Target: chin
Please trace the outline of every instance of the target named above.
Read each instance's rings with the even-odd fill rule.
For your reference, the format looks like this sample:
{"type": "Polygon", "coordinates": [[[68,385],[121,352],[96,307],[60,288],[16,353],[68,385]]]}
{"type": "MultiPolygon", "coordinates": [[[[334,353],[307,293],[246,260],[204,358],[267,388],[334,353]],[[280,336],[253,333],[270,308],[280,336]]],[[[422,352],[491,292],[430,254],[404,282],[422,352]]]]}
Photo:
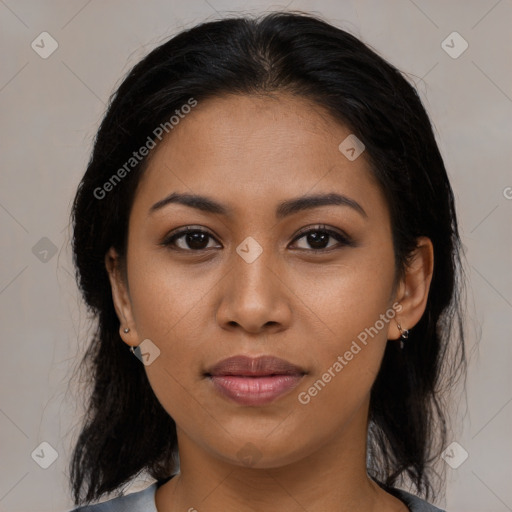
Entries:
{"type": "MultiPolygon", "coordinates": [[[[255,434],[251,435],[246,431],[244,436],[226,438],[221,442],[221,446],[211,446],[212,452],[216,453],[217,457],[230,464],[241,467],[257,469],[267,469],[283,467],[296,462],[308,455],[310,451],[306,445],[302,445],[298,443],[296,438],[289,436],[276,436],[271,440],[267,433],[255,434]]],[[[315,450],[311,448],[311,453],[315,450]]]]}

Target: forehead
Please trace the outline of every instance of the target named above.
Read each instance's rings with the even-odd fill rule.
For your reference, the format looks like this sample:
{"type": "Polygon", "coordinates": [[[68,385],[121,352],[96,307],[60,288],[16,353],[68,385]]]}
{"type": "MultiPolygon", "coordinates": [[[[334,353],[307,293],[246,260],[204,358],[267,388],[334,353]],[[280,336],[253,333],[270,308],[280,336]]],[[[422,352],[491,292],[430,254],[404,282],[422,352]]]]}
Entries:
{"type": "Polygon", "coordinates": [[[299,196],[311,193],[336,191],[345,194],[373,196],[378,201],[383,199],[363,153],[352,162],[340,151],[339,146],[352,132],[336,120],[323,108],[302,97],[281,94],[271,96],[252,96],[230,95],[199,102],[190,113],[182,116],[179,122],[152,153],[146,170],[140,180],[135,202],[149,207],[165,195],[175,190],[213,195],[221,202],[236,208],[252,205],[261,206],[274,199],[299,196]]]}

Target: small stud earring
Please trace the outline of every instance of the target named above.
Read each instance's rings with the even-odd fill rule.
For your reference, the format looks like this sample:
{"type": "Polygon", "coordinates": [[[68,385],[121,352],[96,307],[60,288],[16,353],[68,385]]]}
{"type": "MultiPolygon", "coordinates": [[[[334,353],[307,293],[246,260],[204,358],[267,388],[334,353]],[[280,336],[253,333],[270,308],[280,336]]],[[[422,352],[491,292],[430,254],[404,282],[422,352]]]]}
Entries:
{"type": "Polygon", "coordinates": [[[128,328],[124,328],[123,332],[126,333],[127,333],[131,330],[128,328]]]}

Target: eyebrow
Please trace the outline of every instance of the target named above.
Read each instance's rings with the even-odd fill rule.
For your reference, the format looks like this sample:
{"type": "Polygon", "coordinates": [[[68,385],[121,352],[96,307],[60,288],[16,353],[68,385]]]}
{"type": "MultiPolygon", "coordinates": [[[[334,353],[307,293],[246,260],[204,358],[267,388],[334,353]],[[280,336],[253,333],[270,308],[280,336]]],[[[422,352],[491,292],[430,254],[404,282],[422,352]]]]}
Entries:
{"type": "MultiPolygon", "coordinates": [[[[367,219],[368,215],[360,204],[347,196],[336,193],[327,193],[304,196],[279,203],[276,209],[276,218],[281,219],[301,211],[323,206],[331,205],[348,206],[367,219]]],[[[233,210],[208,197],[195,194],[183,193],[174,192],[156,203],[149,209],[149,215],[170,204],[180,204],[206,212],[228,216],[233,216],[233,210]]]]}

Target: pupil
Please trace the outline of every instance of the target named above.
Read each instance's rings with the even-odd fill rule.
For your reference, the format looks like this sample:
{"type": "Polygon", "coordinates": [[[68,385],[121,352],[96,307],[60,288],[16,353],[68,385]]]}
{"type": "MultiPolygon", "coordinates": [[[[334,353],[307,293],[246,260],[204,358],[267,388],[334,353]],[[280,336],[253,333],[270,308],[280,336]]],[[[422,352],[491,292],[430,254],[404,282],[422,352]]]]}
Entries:
{"type": "Polygon", "coordinates": [[[329,235],[326,233],[317,232],[308,235],[307,238],[308,243],[314,248],[322,248],[324,245],[329,235]]]}
{"type": "Polygon", "coordinates": [[[207,244],[205,245],[204,243],[207,238],[208,235],[198,232],[194,232],[187,235],[187,244],[188,244],[190,248],[201,249],[203,249],[207,244]]]}

